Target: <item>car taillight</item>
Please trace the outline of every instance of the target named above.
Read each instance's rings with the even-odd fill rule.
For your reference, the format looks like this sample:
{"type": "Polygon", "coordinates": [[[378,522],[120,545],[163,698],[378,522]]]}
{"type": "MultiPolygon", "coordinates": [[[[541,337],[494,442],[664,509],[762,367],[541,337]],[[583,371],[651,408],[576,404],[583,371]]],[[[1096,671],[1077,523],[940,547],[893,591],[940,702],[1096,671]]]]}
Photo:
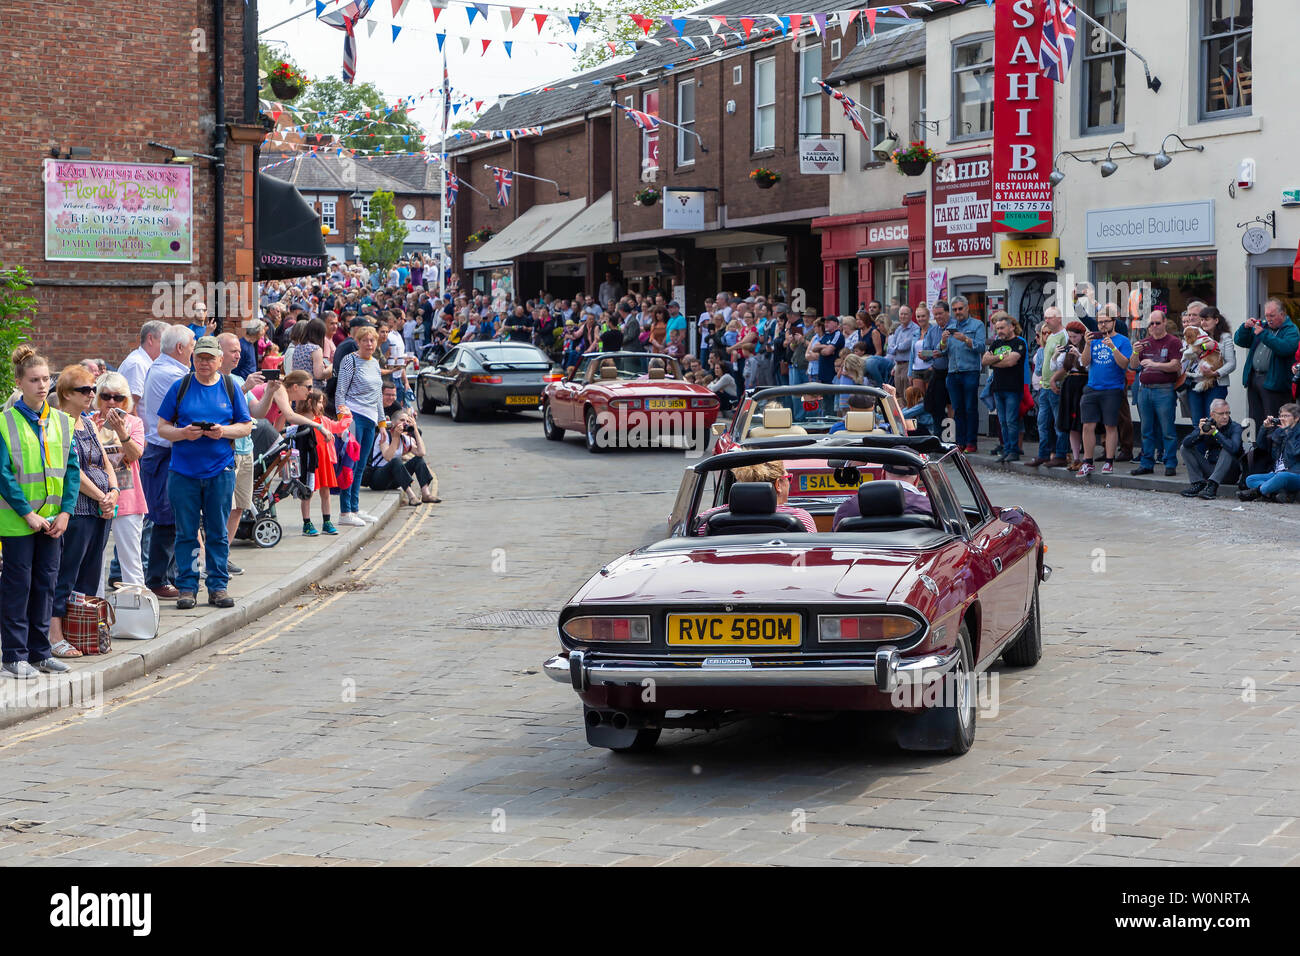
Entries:
{"type": "Polygon", "coordinates": [[[642,399],[625,399],[613,399],[608,403],[611,408],[642,409],[642,399]]]}
{"type": "Polygon", "coordinates": [[[560,373],[545,373],[542,379],[544,383],[558,382],[563,380],[563,375],[560,373]]]}
{"type": "Polygon", "coordinates": [[[692,398],[690,403],[692,408],[697,408],[704,409],[715,408],[719,406],[719,402],[715,399],[711,398],[692,398]]]}
{"type": "Polygon", "coordinates": [[[571,618],[562,625],[564,633],[573,640],[585,642],[609,642],[650,643],[649,616],[591,616],[571,618]]]}
{"type": "Polygon", "coordinates": [[[885,614],[865,616],[820,616],[819,621],[819,638],[822,642],[900,640],[914,636],[920,629],[918,622],[906,616],[885,614]]]}
{"type": "Polygon", "coordinates": [[[472,383],[485,384],[500,384],[504,381],[501,375],[476,375],[469,376],[472,383]]]}

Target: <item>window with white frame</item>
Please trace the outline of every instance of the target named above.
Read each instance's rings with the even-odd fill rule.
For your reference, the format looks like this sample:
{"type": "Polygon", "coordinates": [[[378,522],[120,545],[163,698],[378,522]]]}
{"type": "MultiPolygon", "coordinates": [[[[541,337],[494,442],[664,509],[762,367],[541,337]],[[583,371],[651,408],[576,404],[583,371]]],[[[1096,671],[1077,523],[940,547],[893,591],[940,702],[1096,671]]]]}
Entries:
{"type": "Polygon", "coordinates": [[[336,199],[330,198],[323,198],[321,201],[321,214],[322,224],[328,227],[331,233],[337,231],[336,212],[336,199]]]}
{"type": "MultiPolygon", "coordinates": [[[[642,169],[658,169],[660,165],[659,158],[659,129],[642,131],[642,169]]],[[[657,89],[643,91],[643,100],[642,111],[654,117],[659,117],[659,93],[657,89]]]]}
{"type": "Polygon", "coordinates": [[[1089,0],[1086,11],[1106,29],[1101,29],[1091,23],[1083,22],[1086,32],[1081,38],[1083,78],[1080,87],[1083,100],[1081,107],[1082,132],[1086,134],[1122,130],[1124,125],[1126,49],[1109,33],[1123,41],[1126,37],[1127,0],[1089,0]]]}
{"type": "Polygon", "coordinates": [[[976,39],[965,39],[953,44],[953,82],[952,139],[958,139],[979,137],[992,132],[993,90],[993,37],[986,36],[976,39]]]}
{"type": "Polygon", "coordinates": [[[696,84],[694,80],[682,80],[677,87],[677,125],[682,128],[677,133],[677,164],[681,166],[693,164],[695,157],[696,138],[693,134],[696,119],[695,104],[695,94],[696,84]]]}
{"type": "Polygon", "coordinates": [[[362,207],[361,214],[363,223],[368,223],[370,219],[371,201],[371,196],[362,196],[362,207]]]}
{"type": "Polygon", "coordinates": [[[831,41],[831,57],[833,60],[837,60],[841,58],[842,45],[840,39],[835,39],[831,41]]]}
{"type": "Polygon", "coordinates": [[[799,133],[804,134],[822,134],[822,91],[815,81],[820,75],[821,46],[815,46],[804,50],[800,54],[800,82],[801,86],[799,110],[799,133]]]}
{"type": "Polygon", "coordinates": [[[754,148],[756,152],[775,148],[776,114],[776,61],[774,57],[754,62],[754,148]]]}
{"type": "MultiPolygon", "coordinates": [[[[882,118],[885,113],[885,82],[877,82],[870,85],[867,104],[872,112],[881,115],[877,116],[869,114],[866,118],[870,123],[870,141],[872,149],[879,145],[887,137],[887,125],[886,120],[882,118]]],[[[871,159],[875,158],[873,153],[871,159]]]]}
{"type": "Polygon", "coordinates": [[[1200,29],[1201,93],[1201,116],[1208,117],[1250,112],[1253,98],[1252,55],[1253,0],[1202,0],[1200,29]]]}
{"type": "Polygon", "coordinates": [[[743,81],[743,72],[741,66],[738,65],[733,67],[733,85],[740,85],[743,81]]]}
{"type": "Polygon", "coordinates": [[[927,99],[926,72],[923,68],[919,73],[917,80],[917,115],[920,125],[920,134],[918,138],[924,139],[924,124],[927,120],[927,99]]]}

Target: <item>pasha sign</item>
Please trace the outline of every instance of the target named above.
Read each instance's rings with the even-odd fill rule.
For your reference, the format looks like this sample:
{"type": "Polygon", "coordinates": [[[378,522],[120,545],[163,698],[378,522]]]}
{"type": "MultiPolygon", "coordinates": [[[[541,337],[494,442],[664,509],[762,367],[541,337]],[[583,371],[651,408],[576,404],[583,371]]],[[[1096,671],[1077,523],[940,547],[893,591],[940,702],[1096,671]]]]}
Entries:
{"type": "Polygon", "coordinates": [[[933,167],[932,202],[931,260],[971,257],[984,257],[992,255],[992,222],[991,218],[992,174],[991,153],[942,162],[933,167]]]}
{"type": "Polygon", "coordinates": [[[992,231],[1001,232],[1050,233],[1052,228],[1053,192],[1049,178],[1052,167],[1054,83],[1040,73],[1038,50],[1042,35],[1043,5],[1040,0],[996,0],[994,47],[994,137],[992,175],[992,231]]]}
{"type": "Polygon", "coordinates": [[[69,161],[45,159],[43,170],[45,201],[45,259],[55,261],[157,262],[186,263],[192,262],[192,170],[189,166],[69,161]]]}
{"type": "Polygon", "coordinates": [[[695,190],[673,189],[665,188],[662,195],[663,225],[664,230],[687,230],[698,231],[704,229],[704,192],[695,190]]]}

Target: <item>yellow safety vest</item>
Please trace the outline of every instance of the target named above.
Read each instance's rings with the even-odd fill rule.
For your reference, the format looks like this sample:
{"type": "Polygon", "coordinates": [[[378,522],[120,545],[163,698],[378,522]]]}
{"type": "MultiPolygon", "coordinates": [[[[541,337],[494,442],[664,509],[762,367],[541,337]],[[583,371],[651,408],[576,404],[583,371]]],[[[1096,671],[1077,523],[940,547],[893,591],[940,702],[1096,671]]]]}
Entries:
{"type": "MultiPolygon", "coordinates": [[[[51,408],[45,422],[45,437],[46,455],[42,458],[40,442],[31,425],[14,406],[0,412],[0,436],[7,448],[14,476],[29,504],[41,517],[52,518],[59,513],[63,496],[64,482],[71,445],[71,419],[65,413],[51,408]]],[[[24,519],[0,497],[0,537],[29,535],[33,532],[24,519]]]]}

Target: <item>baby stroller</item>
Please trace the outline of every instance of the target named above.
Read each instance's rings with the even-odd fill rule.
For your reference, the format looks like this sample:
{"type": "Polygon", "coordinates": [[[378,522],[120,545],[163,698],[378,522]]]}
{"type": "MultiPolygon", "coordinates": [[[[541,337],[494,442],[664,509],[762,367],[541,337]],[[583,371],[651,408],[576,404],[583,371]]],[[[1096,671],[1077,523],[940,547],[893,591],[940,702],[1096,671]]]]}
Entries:
{"type": "Polygon", "coordinates": [[[290,426],[282,436],[264,421],[259,423],[253,434],[254,444],[254,480],[252,496],[252,508],[243,511],[235,536],[236,540],[253,540],[260,548],[270,548],[278,544],[282,536],[282,528],[275,515],[274,507],[277,502],[289,497],[301,500],[310,499],[312,491],[301,479],[301,468],[298,449],[294,442],[296,426],[290,426]]]}

